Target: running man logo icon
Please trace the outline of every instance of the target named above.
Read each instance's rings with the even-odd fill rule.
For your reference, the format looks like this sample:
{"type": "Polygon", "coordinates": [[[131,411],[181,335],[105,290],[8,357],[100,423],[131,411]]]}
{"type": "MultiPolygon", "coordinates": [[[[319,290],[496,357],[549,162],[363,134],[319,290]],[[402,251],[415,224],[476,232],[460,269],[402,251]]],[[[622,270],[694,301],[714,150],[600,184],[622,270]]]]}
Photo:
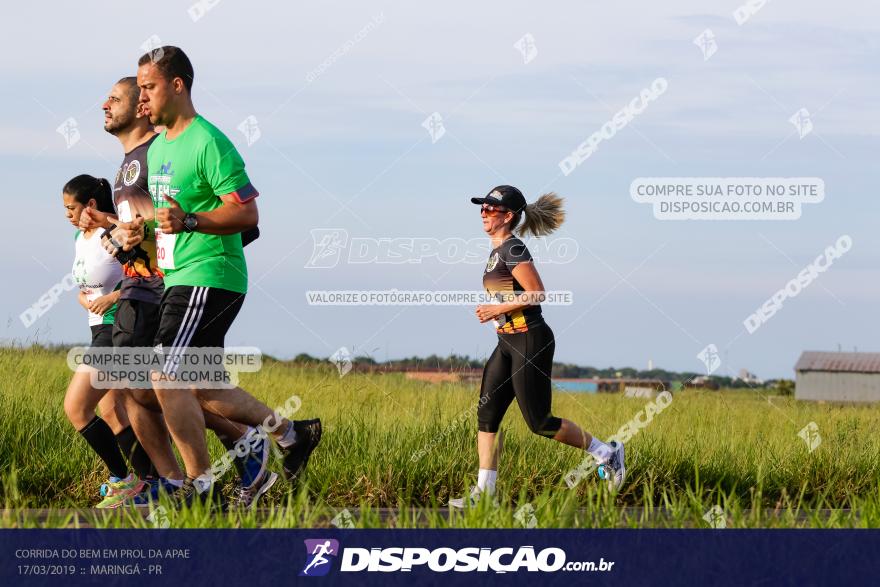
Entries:
{"type": "Polygon", "coordinates": [[[535,528],[537,525],[537,519],[535,515],[535,507],[530,503],[526,503],[517,510],[514,515],[514,518],[520,526],[529,529],[535,528]]]}
{"type": "Polygon", "coordinates": [[[352,364],[351,355],[347,348],[343,346],[338,349],[329,359],[336,365],[340,378],[346,375],[352,368],[352,364]]]}
{"type": "Polygon", "coordinates": [[[160,61],[164,55],[163,43],[159,37],[154,34],[145,40],[140,46],[143,51],[150,54],[150,58],[153,63],[160,61]]]}
{"type": "Polygon", "coordinates": [[[716,53],[718,48],[715,35],[711,29],[706,29],[694,39],[693,43],[699,47],[703,55],[704,61],[706,61],[716,53]]]}
{"type": "Polygon", "coordinates": [[[809,111],[805,108],[801,108],[790,117],[789,120],[796,128],[800,139],[802,139],[812,132],[813,128],[813,125],[809,111]]]}
{"type": "Polygon", "coordinates": [[[333,268],[338,264],[341,258],[348,241],[348,233],[346,229],[337,229],[317,228],[310,231],[313,242],[313,251],[311,256],[304,268],[333,268]]]}
{"type": "Polygon", "coordinates": [[[346,508],[340,512],[332,519],[330,523],[334,526],[338,528],[351,529],[355,527],[354,520],[353,516],[350,511],[346,508]]]}
{"type": "Polygon", "coordinates": [[[808,448],[808,452],[811,453],[819,447],[822,442],[822,438],[820,434],[818,425],[814,421],[810,421],[804,428],[799,431],[798,435],[806,444],[808,448]]]}
{"type": "Polygon", "coordinates": [[[427,130],[431,138],[432,144],[436,143],[445,134],[446,130],[444,125],[442,116],[438,112],[434,112],[424,120],[421,126],[427,130]]]}
{"type": "Polygon", "coordinates": [[[538,52],[535,42],[534,35],[527,33],[513,45],[522,55],[524,64],[528,64],[537,56],[538,52]]]}
{"type": "Polygon", "coordinates": [[[339,553],[339,542],[334,539],[306,539],[304,541],[307,553],[307,558],[305,566],[299,575],[312,577],[317,576],[323,576],[327,574],[331,567],[331,559],[327,557],[337,557],[339,553]]]}
{"type": "Polygon", "coordinates": [[[77,122],[73,117],[69,117],[57,127],[56,132],[64,138],[66,144],[66,148],[69,149],[73,147],[80,139],[80,133],[77,122]]]}
{"type": "Polygon", "coordinates": [[[721,361],[716,344],[710,344],[697,354],[697,358],[703,362],[706,368],[707,376],[712,374],[721,366],[721,361]]]}
{"type": "Polygon", "coordinates": [[[718,505],[714,505],[704,513],[703,519],[709,524],[709,526],[715,529],[722,529],[726,528],[726,514],[722,508],[718,505]]]}
{"type": "Polygon", "coordinates": [[[250,147],[260,139],[261,133],[259,126],[258,121],[254,115],[250,115],[240,123],[237,128],[245,137],[247,142],[247,146],[250,147]]]}

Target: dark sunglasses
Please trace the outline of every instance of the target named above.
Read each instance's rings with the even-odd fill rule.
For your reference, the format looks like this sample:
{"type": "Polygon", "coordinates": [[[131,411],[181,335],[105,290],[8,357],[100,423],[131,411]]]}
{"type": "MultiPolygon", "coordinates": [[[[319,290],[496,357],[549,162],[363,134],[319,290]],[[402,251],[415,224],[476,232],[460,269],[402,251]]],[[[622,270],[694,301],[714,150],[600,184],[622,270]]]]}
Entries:
{"type": "Polygon", "coordinates": [[[492,216],[507,213],[509,210],[503,207],[485,204],[481,206],[480,212],[492,216]]]}

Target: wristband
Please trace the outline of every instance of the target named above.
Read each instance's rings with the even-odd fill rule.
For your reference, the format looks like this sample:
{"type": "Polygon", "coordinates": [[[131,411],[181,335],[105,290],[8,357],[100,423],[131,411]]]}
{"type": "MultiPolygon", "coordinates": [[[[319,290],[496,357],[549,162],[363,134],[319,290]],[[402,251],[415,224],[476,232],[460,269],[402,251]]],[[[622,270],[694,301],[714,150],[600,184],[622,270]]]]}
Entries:
{"type": "Polygon", "coordinates": [[[101,238],[107,237],[110,243],[115,247],[116,251],[115,257],[117,261],[124,265],[132,261],[137,255],[136,247],[129,251],[124,251],[122,245],[111,236],[112,230],[117,229],[116,225],[111,225],[111,227],[103,232],[101,238]]]}

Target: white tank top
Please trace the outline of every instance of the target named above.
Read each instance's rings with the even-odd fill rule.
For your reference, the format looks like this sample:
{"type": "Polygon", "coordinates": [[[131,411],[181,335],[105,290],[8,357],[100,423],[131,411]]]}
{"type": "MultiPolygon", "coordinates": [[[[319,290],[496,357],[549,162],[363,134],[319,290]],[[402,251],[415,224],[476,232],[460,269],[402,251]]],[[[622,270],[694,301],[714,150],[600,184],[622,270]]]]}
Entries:
{"type": "MultiPolygon", "coordinates": [[[[110,293],[118,287],[123,276],[122,265],[103,248],[100,237],[103,231],[99,229],[92,232],[89,238],[85,238],[83,231],[77,231],[75,243],[75,258],[72,270],[73,277],[81,290],[89,301],[110,293]]],[[[115,314],[115,305],[102,316],[91,312],[88,317],[89,326],[113,323],[115,314]]]]}

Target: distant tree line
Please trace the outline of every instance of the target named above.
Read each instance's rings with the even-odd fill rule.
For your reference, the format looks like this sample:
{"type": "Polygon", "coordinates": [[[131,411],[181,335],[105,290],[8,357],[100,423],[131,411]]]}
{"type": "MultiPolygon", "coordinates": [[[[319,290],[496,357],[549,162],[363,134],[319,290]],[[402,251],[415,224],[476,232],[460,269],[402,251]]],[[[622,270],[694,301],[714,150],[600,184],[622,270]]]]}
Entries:
{"type": "MultiPolygon", "coordinates": [[[[552,373],[553,378],[580,379],[585,378],[617,378],[652,379],[671,382],[675,381],[686,382],[704,374],[695,372],[678,372],[657,368],[650,370],[642,370],[629,367],[613,367],[599,368],[568,363],[554,363],[552,373]]],[[[413,357],[383,361],[378,361],[369,356],[359,355],[351,358],[354,367],[371,367],[387,370],[411,370],[416,369],[453,371],[467,369],[481,369],[486,361],[463,355],[452,354],[446,357],[433,354],[426,357],[413,357]]],[[[789,380],[769,380],[758,386],[746,382],[736,377],[714,375],[710,377],[722,388],[747,389],[756,387],[773,389],[777,395],[793,395],[794,382],[789,380]]],[[[301,353],[292,360],[298,363],[319,363],[331,360],[314,357],[306,353],[301,353]]]]}
{"type": "MultiPolygon", "coordinates": [[[[671,382],[675,381],[686,382],[702,375],[701,373],[668,371],[663,369],[640,370],[629,367],[615,368],[616,367],[598,368],[567,363],[553,363],[552,375],[555,378],[581,379],[586,378],[618,378],[652,379],[671,382]]],[[[441,357],[434,354],[427,357],[412,357],[381,362],[369,356],[359,355],[351,358],[352,364],[361,368],[370,367],[390,371],[406,369],[447,370],[481,369],[486,361],[463,355],[452,354],[446,357],[441,357]]],[[[713,375],[711,377],[720,388],[746,389],[759,387],[776,395],[794,395],[795,382],[787,379],[773,379],[764,381],[760,387],[735,377],[713,375]]],[[[307,353],[300,353],[287,362],[265,354],[262,361],[269,362],[294,363],[300,365],[327,365],[333,361],[330,357],[323,358],[313,356],[307,353]]],[[[67,352],[72,345],[66,344],[38,344],[29,345],[52,353],[67,352]]],[[[12,344],[12,348],[25,346],[12,344]]]]}

